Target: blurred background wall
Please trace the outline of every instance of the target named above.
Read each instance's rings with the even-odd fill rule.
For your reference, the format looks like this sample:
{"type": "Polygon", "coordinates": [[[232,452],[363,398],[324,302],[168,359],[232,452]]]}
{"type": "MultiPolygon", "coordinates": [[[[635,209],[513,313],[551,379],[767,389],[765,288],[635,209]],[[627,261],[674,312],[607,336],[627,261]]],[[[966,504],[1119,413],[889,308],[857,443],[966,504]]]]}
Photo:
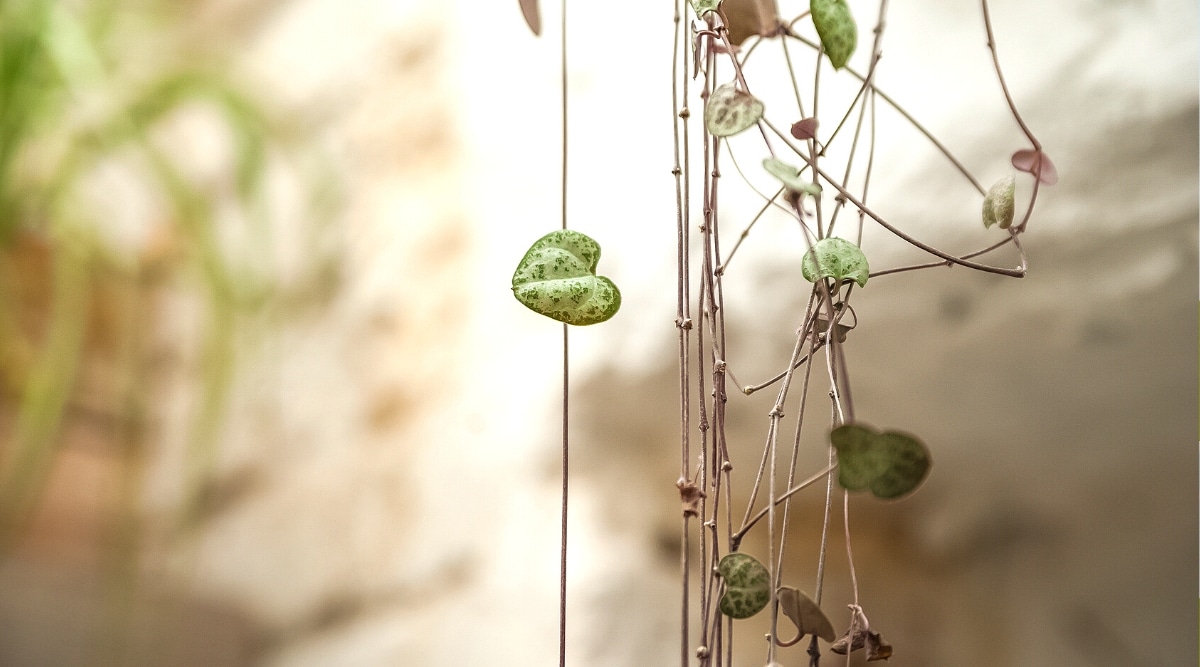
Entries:
{"type": "MultiPolygon", "coordinates": [[[[529,36],[515,3],[190,0],[0,3],[0,567],[0,665],[551,665],[557,650],[559,330],[510,299],[510,272],[530,242],[558,224],[557,8],[544,5],[546,36],[529,36]]],[[[1097,665],[1194,664],[1197,584],[1197,7],[1183,0],[1013,0],[993,7],[1001,57],[1017,103],[1057,164],[1062,181],[1043,193],[1026,237],[1031,273],[1019,282],[952,270],[881,279],[855,298],[861,323],[848,343],[857,411],[875,425],[919,432],[937,462],[923,490],[898,505],[855,499],[855,556],[870,618],[896,647],[895,665],[1097,665]]],[[[574,331],[570,657],[573,665],[677,664],[678,443],[674,313],[674,205],[669,132],[671,8],[642,5],[571,13],[572,225],[603,243],[602,271],[622,285],[625,306],[611,323],[574,331]]],[[[891,6],[880,83],[990,183],[1021,139],[1000,104],[975,3],[927,0],[891,6]]],[[[738,311],[729,333],[742,379],[773,373],[788,356],[807,287],[792,280],[796,260],[766,227],[748,265],[727,284],[738,311]]],[[[977,202],[945,191],[945,170],[923,145],[899,143],[881,156],[877,198],[909,229],[963,249],[978,246],[977,202]]],[[[759,395],[730,401],[731,442],[752,459],[762,441],[770,399],[759,395]]],[[[836,619],[848,592],[847,571],[835,548],[825,608],[836,619]]],[[[803,505],[795,530],[815,532],[816,505],[803,505]]],[[[783,665],[808,664],[799,648],[780,654],[783,665]]]]}

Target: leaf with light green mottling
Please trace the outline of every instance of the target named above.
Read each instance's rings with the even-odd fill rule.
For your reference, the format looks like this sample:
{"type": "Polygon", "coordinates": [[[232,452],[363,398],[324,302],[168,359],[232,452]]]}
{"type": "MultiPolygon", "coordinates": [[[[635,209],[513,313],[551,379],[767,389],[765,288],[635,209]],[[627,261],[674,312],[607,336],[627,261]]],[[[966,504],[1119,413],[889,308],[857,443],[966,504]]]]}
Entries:
{"type": "Polygon", "coordinates": [[[769,571],[756,559],[744,553],[731,553],[722,558],[718,565],[718,571],[725,582],[725,592],[720,599],[719,606],[721,613],[735,619],[745,619],[753,616],[766,607],[770,600],[770,590],[769,571]]]}
{"type": "Polygon", "coordinates": [[[596,275],[595,271],[600,255],[600,245],[584,234],[570,230],[558,230],[543,237],[534,243],[521,260],[512,278],[512,289],[517,299],[532,310],[556,320],[575,325],[587,325],[599,323],[610,319],[620,307],[621,297],[619,290],[608,278],[596,275]]]}
{"type": "Polygon", "coordinates": [[[855,50],[857,42],[857,25],[848,5],[845,0],[810,0],[810,13],[824,50],[834,68],[839,69],[843,67],[855,50]]]}
{"type": "Polygon", "coordinates": [[[762,118],[764,111],[763,103],[744,90],[738,89],[735,83],[727,83],[720,86],[711,93],[707,102],[705,114],[705,126],[713,136],[724,137],[735,135],[754,125],[762,118]]]}
{"type": "Polygon", "coordinates": [[[1013,222],[1015,209],[1015,176],[1010,174],[992,185],[985,197],[983,205],[983,221],[985,228],[997,223],[1001,229],[1008,229],[1013,222]]]}
{"type": "Polygon", "coordinates": [[[895,499],[911,493],[924,481],[932,464],[928,449],[921,441],[910,435],[892,431],[880,433],[867,426],[859,424],[845,424],[833,430],[829,440],[836,450],[838,459],[839,483],[846,489],[851,491],[868,490],[881,499],[895,499]]]}
{"type": "Polygon", "coordinates": [[[709,12],[717,11],[720,5],[723,0],[690,0],[690,3],[697,16],[702,17],[709,12]]]}
{"type": "Polygon", "coordinates": [[[838,237],[829,237],[818,241],[810,252],[805,254],[801,267],[803,277],[812,283],[820,278],[831,277],[838,280],[853,279],[860,287],[865,285],[869,276],[869,267],[865,256],[857,246],[849,241],[838,237]]]}
{"type": "Polygon", "coordinates": [[[818,196],[822,193],[821,185],[800,179],[801,170],[789,164],[775,158],[765,158],[762,163],[764,168],[784,185],[790,192],[807,194],[811,196],[818,196]]]}

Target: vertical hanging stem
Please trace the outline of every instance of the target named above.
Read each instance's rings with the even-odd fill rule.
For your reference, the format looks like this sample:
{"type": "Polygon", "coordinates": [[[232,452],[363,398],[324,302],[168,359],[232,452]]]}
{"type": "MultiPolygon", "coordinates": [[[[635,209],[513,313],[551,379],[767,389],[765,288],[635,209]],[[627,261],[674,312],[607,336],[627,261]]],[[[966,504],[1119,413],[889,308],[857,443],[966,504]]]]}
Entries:
{"type": "Polygon", "coordinates": [[[559,667],[566,667],[566,612],[568,513],[568,483],[569,457],[568,434],[569,380],[569,332],[568,325],[563,324],[563,382],[562,405],[562,459],[561,464],[562,486],[561,509],[560,583],[559,590],[560,597],[559,612],[559,667]]]}
{"type": "MultiPolygon", "coordinates": [[[[569,467],[569,326],[563,323],[563,332],[562,450],[561,471],[562,484],[561,507],[561,524],[559,602],[559,667],[566,667],[567,579],[568,529],[569,467]]],[[[561,109],[562,134],[561,139],[561,220],[563,230],[568,228],[568,102],[567,63],[567,17],[566,0],[561,2],[560,49],[561,109]]]]}
{"type": "Polygon", "coordinates": [[[688,89],[688,78],[680,73],[680,50],[687,48],[681,39],[682,21],[684,13],[683,0],[676,0],[674,4],[674,20],[672,54],[672,119],[674,146],[674,164],[673,171],[676,192],[677,250],[677,320],[679,356],[680,434],[681,465],[678,485],[685,502],[681,517],[680,556],[681,583],[680,630],[680,667],[688,667],[690,647],[689,621],[690,605],[690,522],[699,512],[699,500],[694,494],[702,493],[690,477],[691,458],[690,443],[690,385],[689,368],[691,333],[689,267],[689,215],[690,181],[688,177],[687,118],[686,105],[688,89]],[[681,87],[683,104],[681,109],[681,87]]]}

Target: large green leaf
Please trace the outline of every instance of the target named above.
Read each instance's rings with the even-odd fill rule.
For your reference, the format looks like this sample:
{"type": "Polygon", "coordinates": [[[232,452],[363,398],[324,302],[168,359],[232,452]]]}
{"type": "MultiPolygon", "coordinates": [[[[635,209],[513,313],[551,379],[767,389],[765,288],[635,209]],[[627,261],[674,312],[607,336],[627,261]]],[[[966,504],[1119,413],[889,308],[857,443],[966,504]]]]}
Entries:
{"type": "Polygon", "coordinates": [[[744,619],[753,616],[766,607],[770,600],[770,590],[769,571],[756,559],[744,553],[731,553],[722,558],[718,565],[718,571],[725,581],[726,590],[719,603],[720,612],[734,619],[744,619]]]}
{"type": "Polygon", "coordinates": [[[834,68],[839,69],[843,67],[855,50],[857,42],[857,26],[846,0],[810,0],[810,10],[812,19],[821,41],[824,50],[834,68]]]}
{"type": "Polygon", "coordinates": [[[559,230],[546,235],[534,243],[521,260],[512,278],[512,289],[517,299],[532,310],[556,320],[575,325],[589,325],[609,320],[620,308],[621,296],[615,284],[606,277],[596,275],[595,271],[600,255],[600,245],[584,234],[570,230],[559,230]]]}
{"type": "Polygon", "coordinates": [[[838,454],[839,484],[851,491],[868,490],[881,499],[894,499],[909,494],[917,488],[927,475],[932,463],[928,448],[914,436],[892,431],[880,433],[867,426],[859,424],[847,424],[834,429],[829,436],[838,454]]]}
{"type": "Polygon", "coordinates": [[[818,241],[810,252],[805,253],[801,267],[803,277],[812,283],[819,279],[829,277],[839,280],[852,279],[861,286],[865,286],[869,276],[869,267],[865,256],[857,246],[849,241],[836,237],[829,237],[818,241]]]}

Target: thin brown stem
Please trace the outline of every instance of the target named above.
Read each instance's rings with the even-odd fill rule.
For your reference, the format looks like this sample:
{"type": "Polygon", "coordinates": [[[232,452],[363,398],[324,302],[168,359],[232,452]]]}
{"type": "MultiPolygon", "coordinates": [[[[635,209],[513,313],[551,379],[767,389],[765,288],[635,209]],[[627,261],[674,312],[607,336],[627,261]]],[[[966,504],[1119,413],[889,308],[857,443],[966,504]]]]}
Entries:
{"type": "MultiPolygon", "coordinates": [[[[563,323],[563,336],[561,477],[562,481],[561,496],[560,542],[559,621],[559,667],[566,667],[568,527],[569,465],[569,325],[563,323]]],[[[561,135],[561,223],[563,230],[568,228],[568,117],[567,0],[561,2],[560,39],[561,135]]]]}
{"type": "MultiPolygon", "coordinates": [[[[773,505],[778,505],[797,493],[830,474],[837,467],[837,463],[831,463],[827,468],[789,489],[775,499],[773,505]]],[[[760,520],[769,513],[770,506],[763,508],[746,522],[738,531],[733,534],[732,538],[737,545],[747,532],[760,520]]]]}
{"type": "Polygon", "coordinates": [[[980,0],[987,37],[987,45],[991,54],[995,71],[1007,103],[1014,119],[1018,124],[1036,151],[1041,151],[1041,144],[1026,124],[1016,106],[1004,78],[998,56],[987,0],[980,0]]]}

